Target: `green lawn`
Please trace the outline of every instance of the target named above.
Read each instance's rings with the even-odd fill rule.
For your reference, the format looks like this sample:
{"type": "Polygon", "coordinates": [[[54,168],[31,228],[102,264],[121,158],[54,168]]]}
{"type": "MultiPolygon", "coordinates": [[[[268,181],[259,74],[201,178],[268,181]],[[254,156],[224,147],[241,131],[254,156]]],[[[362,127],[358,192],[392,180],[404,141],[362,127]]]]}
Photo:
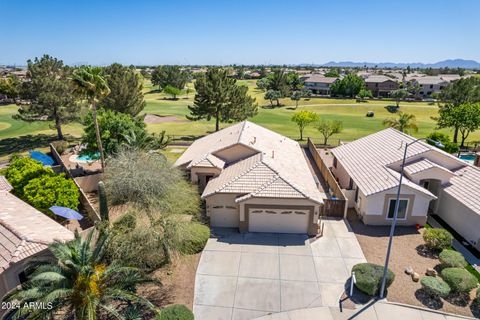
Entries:
{"type": "MultiPolygon", "coordinates": [[[[325,119],[334,119],[342,121],[344,126],[343,132],[332,137],[330,143],[337,143],[339,139],[347,141],[353,140],[383,129],[382,121],[387,117],[396,116],[387,111],[385,107],[395,103],[391,101],[370,101],[366,103],[357,103],[352,99],[338,99],[313,98],[300,101],[298,110],[304,109],[317,112],[325,119]],[[375,111],[375,117],[369,119],[365,115],[369,111],[375,111]]],[[[175,115],[179,121],[153,124],[148,124],[148,128],[152,133],[166,130],[168,134],[183,137],[203,135],[214,130],[214,121],[204,121],[190,122],[185,117],[188,113],[187,106],[193,103],[194,94],[193,85],[189,84],[191,91],[187,98],[185,93],[179,96],[178,100],[173,101],[162,93],[158,93],[148,81],[145,86],[145,98],[148,104],[143,112],[161,115],[175,115]]],[[[55,131],[51,127],[51,122],[25,122],[11,118],[17,111],[17,106],[13,105],[6,106],[0,106],[0,157],[5,156],[14,151],[23,151],[37,147],[45,146],[50,141],[55,139],[55,131]]],[[[280,133],[294,138],[298,138],[298,128],[289,120],[295,111],[293,107],[294,103],[289,98],[280,100],[285,106],[278,108],[269,108],[269,102],[263,99],[264,93],[255,88],[255,80],[243,80],[239,82],[248,86],[250,94],[256,98],[259,105],[259,114],[250,120],[280,133]]],[[[415,114],[420,129],[416,136],[425,136],[435,128],[435,123],[430,117],[437,115],[437,107],[428,103],[420,102],[404,103],[400,107],[401,111],[415,114]]],[[[81,137],[82,127],[78,122],[64,126],[64,133],[73,138],[81,137]]],[[[313,127],[305,130],[304,136],[311,136],[316,141],[320,141],[320,136],[313,127]]],[[[471,135],[470,141],[480,141],[480,131],[471,135]]],[[[223,128],[229,124],[222,124],[223,128]]],[[[443,131],[449,133],[448,129],[443,131]]]]}

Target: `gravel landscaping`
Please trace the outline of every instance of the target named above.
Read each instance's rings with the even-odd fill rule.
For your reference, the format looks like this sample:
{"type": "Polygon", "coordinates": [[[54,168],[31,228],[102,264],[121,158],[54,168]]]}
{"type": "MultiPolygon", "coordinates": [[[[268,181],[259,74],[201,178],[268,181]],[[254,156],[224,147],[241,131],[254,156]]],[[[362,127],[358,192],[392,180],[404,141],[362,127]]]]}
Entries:
{"type": "MultiPolygon", "coordinates": [[[[437,257],[429,253],[424,247],[424,242],[420,231],[418,231],[413,227],[397,227],[392,249],[392,252],[389,267],[396,275],[395,280],[389,289],[387,298],[389,301],[429,308],[451,313],[474,317],[480,317],[479,308],[472,304],[472,302],[466,302],[462,299],[450,296],[445,299],[432,299],[427,296],[421,286],[420,282],[414,282],[411,277],[405,273],[405,268],[411,266],[422,278],[428,268],[434,268],[438,270],[439,261],[437,257]]],[[[364,254],[368,262],[383,265],[387,248],[390,227],[372,226],[366,226],[359,220],[353,212],[349,212],[349,222],[356,236],[364,254]]]]}

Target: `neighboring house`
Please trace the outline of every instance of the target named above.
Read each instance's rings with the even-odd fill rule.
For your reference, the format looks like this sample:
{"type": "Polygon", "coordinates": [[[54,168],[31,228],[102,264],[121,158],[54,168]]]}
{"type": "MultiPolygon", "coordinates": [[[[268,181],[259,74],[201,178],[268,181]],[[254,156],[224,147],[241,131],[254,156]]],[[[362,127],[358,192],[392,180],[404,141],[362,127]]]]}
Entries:
{"type": "Polygon", "coordinates": [[[439,76],[426,76],[424,77],[412,78],[411,81],[413,84],[417,84],[419,87],[418,93],[418,97],[423,98],[431,98],[432,94],[441,92],[448,84],[450,82],[439,76]]]}
{"type": "Polygon", "coordinates": [[[331,85],[334,83],[339,79],[335,77],[326,77],[322,75],[315,74],[308,77],[304,80],[304,88],[310,90],[313,94],[324,95],[330,95],[331,85]]]}
{"type": "MultiPolygon", "coordinates": [[[[436,214],[479,250],[480,248],[480,169],[422,141],[421,141],[409,146],[404,170],[405,174],[401,190],[398,220],[399,225],[425,225],[428,213],[436,214]]],[[[390,224],[393,215],[400,174],[401,163],[405,144],[412,142],[415,138],[390,128],[332,149],[334,158],[332,171],[347,195],[349,206],[355,209],[365,224],[381,225],[390,224]]]]}
{"type": "Polygon", "coordinates": [[[67,241],[74,238],[74,234],[70,231],[56,222],[10,193],[11,188],[4,177],[0,177],[0,298],[21,283],[26,280],[25,268],[32,259],[49,256],[48,245],[56,240],[63,241],[67,241]]]}
{"type": "Polygon", "coordinates": [[[211,226],[239,228],[240,231],[295,233],[307,233],[314,236],[318,231],[318,221],[326,195],[320,191],[308,166],[307,160],[299,144],[295,141],[248,121],[243,121],[197,140],[186,150],[174,165],[190,173],[192,183],[198,184],[206,204],[206,213],[210,220],[211,226]]]}
{"type": "Polygon", "coordinates": [[[374,97],[388,97],[391,91],[399,89],[399,83],[393,79],[389,77],[382,75],[373,75],[366,78],[365,81],[366,88],[371,91],[374,97]]]}

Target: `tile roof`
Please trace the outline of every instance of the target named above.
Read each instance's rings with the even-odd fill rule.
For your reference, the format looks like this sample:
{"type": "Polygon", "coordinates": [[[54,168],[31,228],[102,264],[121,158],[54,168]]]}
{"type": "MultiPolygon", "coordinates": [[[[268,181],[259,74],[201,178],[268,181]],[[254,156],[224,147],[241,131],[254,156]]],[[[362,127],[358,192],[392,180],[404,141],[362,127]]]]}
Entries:
{"type": "MultiPolygon", "coordinates": [[[[334,155],[366,196],[397,187],[398,185],[400,173],[390,168],[389,165],[402,160],[404,150],[403,146],[407,143],[414,141],[415,138],[391,128],[389,128],[378,132],[357,140],[332,149],[334,155]]],[[[407,158],[424,153],[435,148],[421,141],[408,147],[407,158]]],[[[405,185],[418,190],[430,196],[433,196],[430,192],[407,179],[403,179],[404,186],[405,185]]]]}
{"type": "Polygon", "coordinates": [[[307,83],[313,82],[311,83],[326,83],[331,84],[337,81],[338,79],[338,77],[326,77],[322,75],[316,74],[309,76],[308,78],[303,81],[307,83]]]}
{"type": "Polygon", "coordinates": [[[419,84],[429,85],[432,84],[440,84],[448,82],[448,81],[438,76],[427,76],[423,77],[420,77],[412,79],[413,80],[417,82],[419,84]]]}
{"type": "Polygon", "coordinates": [[[388,81],[392,81],[396,82],[396,79],[393,79],[389,77],[382,75],[374,75],[367,77],[365,80],[366,83],[380,83],[388,81]]]}
{"type": "Polygon", "coordinates": [[[469,163],[467,166],[456,171],[455,170],[456,176],[450,179],[450,185],[444,188],[444,192],[452,196],[474,212],[480,215],[480,168],[474,166],[469,163]]]}
{"type": "Polygon", "coordinates": [[[4,176],[0,176],[0,191],[11,191],[13,188],[9,183],[7,180],[4,176]]]}
{"type": "Polygon", "coordinates": [[[225,161],[211,154],[205,154],[190,162],[190,163],[187,167],[188,170],[192,167],[213,167],[221,169],[225,166],[225,161]]]}
{"type": "Polygon", "coordinates": [[[425,158],[424,158],[420,160],[406,165],[404,169],[407,174],[412,175],[422,172],[429,169],[436,168],[447,172],[453,175],[453,172],[448,169],[437,164],[425,158]]]}
{"type": "Polygon", "coordinates": [[[34,208],[8,192],[2,191],[0,194],[0,273],[9,267],[10,264],[17,262],[34,254],[44,250],[55,240],[66,241],[73,239],[73,233],[34,208]]]}
{"type": "Polygon", "coordinates": [[[264,184],[280,177],[286,184],[282,190],[275,189],[273,184],[268,190],[278,190],[277,197],[284,197],[288,194],[302,194],[304,198],[308,198],[322,204],[325,195],[320,192],[314,180],[300,146],[297,142],[265,128],[248,121],[244,121],[207,136],[195,141],[176,162],[176,166],[189,165],[198,155],[207,153],[215,155],[216,152],[237,144],[251,148],[256,154],[240,161],[228,164],[218,177],[210,180],[205,189],[203,195],[205,197],[217,192],[240,193],[256,193],[258,197],[267,194],[257,192],[264,184]]]}

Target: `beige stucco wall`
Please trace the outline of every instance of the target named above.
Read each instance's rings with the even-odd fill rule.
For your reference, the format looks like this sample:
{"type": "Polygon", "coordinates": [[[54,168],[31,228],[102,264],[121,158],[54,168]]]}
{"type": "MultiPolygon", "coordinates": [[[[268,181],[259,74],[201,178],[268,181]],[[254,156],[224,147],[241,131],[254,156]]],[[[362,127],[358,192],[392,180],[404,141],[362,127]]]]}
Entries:
{"type": "Polygon", "coordinates": [[[339,160],[337,162],[337,166],[336,168],[332,166],[331,170],[336,178],[339,184],[342,189],[347,189],[349,185],[350,177],[344,168],[339,160]]]}
{"type": "Polygon", "coordinates": [[[216,152],[215,151],[214,155],[222,159],[226,162],[229,163],[243,159],[258,153],[258,151],[254,150],[253,149],[248,147],[241,144],[237,144],[233,146],[216,152]]]}
{"type": "Polygon", "coordinates": [[[450,195],[442,191],[439,198],[439,203],[436,213],[461,235],[468,241],[472,243],[476,248],[480,250],[480,215],[474,212],[450,195]]]}
{"type": "Polygon", "coordinates": [[[239,207],[235,200],[238,195],[236,194],[230,194],[224,193],[226,194],[215,194],[206,198],[205,200],[206,204],[206,213],[209,218],[210,216],[212,207],[217,205],[239,207]]]}
{"type": "Polygon", "coordinates": [[[98,190],[98,184],[99,182],[102,178],[102,173],[97,173],[99,174],[87,175],[89,176],[76,177],[75,180],[85,193],[86,192],[93,192],[98,190]]]}

